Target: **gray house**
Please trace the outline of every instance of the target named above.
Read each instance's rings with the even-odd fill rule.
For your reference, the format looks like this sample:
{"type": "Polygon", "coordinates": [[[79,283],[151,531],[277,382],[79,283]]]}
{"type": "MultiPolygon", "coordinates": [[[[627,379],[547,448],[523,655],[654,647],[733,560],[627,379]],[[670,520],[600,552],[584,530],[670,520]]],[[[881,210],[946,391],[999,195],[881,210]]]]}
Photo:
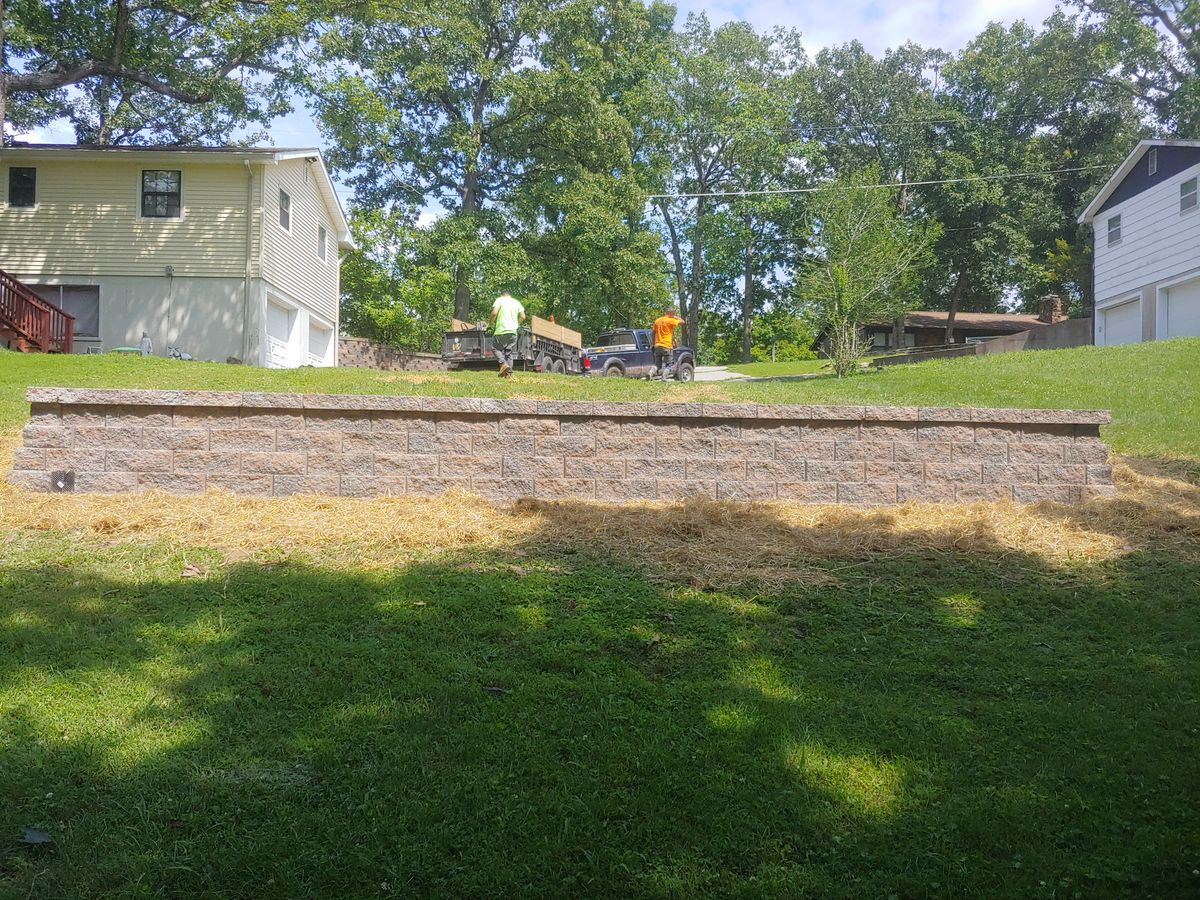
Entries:
{"type": "Polygon", "coordinates": [[[1079,222],[1094,226],[1095,344],[1112,345],[1200,334],[1200,161],[1200,141],[1178,140],[1142,140],[1079,217],[1079,222]]]}

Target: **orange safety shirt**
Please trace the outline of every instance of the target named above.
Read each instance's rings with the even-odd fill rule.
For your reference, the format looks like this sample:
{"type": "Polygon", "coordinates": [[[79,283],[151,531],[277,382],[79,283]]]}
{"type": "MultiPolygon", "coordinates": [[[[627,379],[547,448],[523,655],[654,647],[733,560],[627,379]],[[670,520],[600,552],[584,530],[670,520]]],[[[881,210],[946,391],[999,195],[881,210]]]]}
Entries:
{"type": "Polygon", "coordinates": [[[676,327],[684,323],[680,318],[667,314],[655,320],[653,324],[653,342],[655,347],[673,348],[673,332],[676,327]]]}

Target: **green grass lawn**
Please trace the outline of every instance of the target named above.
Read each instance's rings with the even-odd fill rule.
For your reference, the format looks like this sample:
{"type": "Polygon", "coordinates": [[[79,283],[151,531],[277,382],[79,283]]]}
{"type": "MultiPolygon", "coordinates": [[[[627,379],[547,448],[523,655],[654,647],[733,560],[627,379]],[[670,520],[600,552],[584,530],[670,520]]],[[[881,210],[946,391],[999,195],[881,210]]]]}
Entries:
{"type": "Polygon", "coordinates": [[[824,371],[828,372],[828,361],[820,359],[787,362],[760,362],[737,364],[727,367],[732,371],[754,377],[772,377],[813,374],[824,371]]]}
{"type": "MultiPolygon", "coordinates": [[[[911,552],[815,564],[817,573],[766,593],[751,586],[708,589],[651,582],[619,560],[567,547],[514,521],[514,549],[398,558],[385,570],[358,570],[346,556],[270,551],[228,565],[218,551],[152,539],[113,544],[37,531],[4,534],[0,593],[0,897],[246,896],[267,897],[448,896],[1182,897],[1200,889],[1200,768],[1196,764],[1200,559],[1152,549],[1106,562],[1051,565],[1036,554],[911,552]],[[17,847],[19,825],[47,830],[57,847],[43,854],[17,847]]],[[[645,528],[665,527],[647,512],[645,528]]]]}
{"type": "Polygon", "coordinates": [[[139,358],[23,355],[0,351],[0,429],[17,428],[27,412],[22,396],[27,385],[237,389],[345,393],[442,394],[477,396],[538,396],[550,398],[743,400],[765,403],[818,403],[1111,408],[1115,422],[1103,432],[1115,451],[1128,454],[1200,459],[1200,339],[1193,338],[1109,348],[1092,347],[953,359],[892,368],[841,379],[831,377],[799,381],[691,384],[666,384],[628,379],[585,378],[521,373],[510,381],[501,381],[490,371],[444,374],[388,373],[351,369],[268,370],[217,364],[139,358]]]}

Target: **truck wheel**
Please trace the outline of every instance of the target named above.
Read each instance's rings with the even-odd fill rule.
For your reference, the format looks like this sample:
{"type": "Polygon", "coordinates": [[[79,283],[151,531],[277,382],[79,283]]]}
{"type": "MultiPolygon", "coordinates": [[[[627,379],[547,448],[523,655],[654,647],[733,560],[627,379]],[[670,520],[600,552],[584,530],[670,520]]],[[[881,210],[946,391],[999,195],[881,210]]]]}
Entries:
{"type": "Polygon", "coordinates": [[[535,367],[538,372],[550,372],[552,363],[550,357],[544,353],[540,353],[535,360],[535,367]]]}
{"type": "Polygon", "coordinates": [[[566,364],[560,359],[555,359],[551,365],[551,371],[555,374],[560,374],[558,375],[566,374],[566,364]]]}
{"type": "Polygon", "coordinates": [[[604,374],[607,377],[624,377],[624,371],[620,365],[614,364],[606,368],[604,374]]]}
{"type": "Polygon", "coordinates": [[[694,365],[690,362],[682,362],[677,367],[676,376],[679,381],[684,382],[690,382],[694,380],[694,365]]]}

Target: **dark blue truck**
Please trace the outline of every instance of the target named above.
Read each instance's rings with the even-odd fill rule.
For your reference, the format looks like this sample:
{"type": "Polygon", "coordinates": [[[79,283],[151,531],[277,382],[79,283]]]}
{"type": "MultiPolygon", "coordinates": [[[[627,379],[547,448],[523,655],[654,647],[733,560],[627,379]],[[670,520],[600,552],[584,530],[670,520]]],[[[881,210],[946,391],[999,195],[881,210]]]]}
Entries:
{"type": "MultiPolygon", "coordinates": [[[[582,361],[585,374],[619,377],[647,378],[657,374],[652,344],[652,333],[650,329],[624,329],[599,334],[595,346],[584,349],[582,361]]],[[[693,381],[695,367],[694,350],[686,347],[676,347],[672,354],[670,374],[679,381],[693,381]]]]}

